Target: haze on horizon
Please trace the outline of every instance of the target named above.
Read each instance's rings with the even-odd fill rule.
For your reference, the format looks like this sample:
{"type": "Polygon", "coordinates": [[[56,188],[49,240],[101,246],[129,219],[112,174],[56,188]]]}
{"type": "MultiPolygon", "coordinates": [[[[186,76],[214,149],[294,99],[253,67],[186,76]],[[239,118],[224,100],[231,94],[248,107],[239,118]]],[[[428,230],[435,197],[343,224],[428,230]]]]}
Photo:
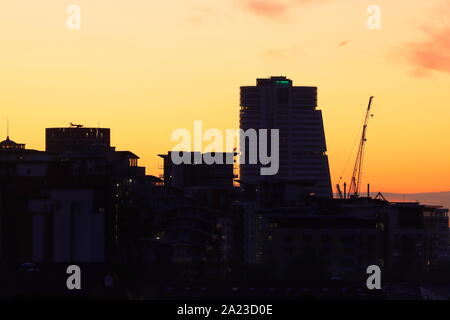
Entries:
{"type": "Polygon", "coordinates": [[[310,85],[319,87],[319,105],[323,113],[333,185],[341,175],[349,181],[360,130],[369,95],[375,97],[366,150],[363,185],[370,182],[372,191],[404,193],[450,191],[450,135],[448,128],[450,117],[450,47],[449,0],[395,2],[386,0],[271,0],[186,0],[115,2],[103,0],[45,0],[33,2],[18,0],[3,6],[0,15],[2,50],[0,86],[2,90],[0,133],[6,136],[6,117],[11,121],[10,136],[17,142],[26,143],[28,148],[45,149],[45,127],[67,126],[69,121],[95,127],[99,124],[112,129],[112,144],[120,150],[130,150],[139,155],[148,173],[158,175],[159,153],[165,153],[176,144],[170,140],[172,131],[179,128],[193,129],[193,120],[202,120],[205,127],[222,130],[239,127],[239,86],[255,84],[255,78],[276,75],[288,76],[297,85],[310,85]],[[81,30],[69,31],[66,27],[66,7],[76,3],[81,9],[81,30]],[[366,29],[367,8],[375,3],[382,9],[382,30],[366,29]]]}

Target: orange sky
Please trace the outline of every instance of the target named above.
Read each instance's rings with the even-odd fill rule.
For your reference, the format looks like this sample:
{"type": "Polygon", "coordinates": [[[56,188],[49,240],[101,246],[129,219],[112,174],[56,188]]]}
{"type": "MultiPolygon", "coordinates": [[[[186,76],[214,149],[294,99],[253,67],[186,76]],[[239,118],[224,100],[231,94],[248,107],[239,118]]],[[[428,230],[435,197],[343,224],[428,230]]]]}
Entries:
{"type": "MultiPolygon", "coordinates": [[[[178,128],[193,129],[193,120],[203,120],[205,128],[238,128],[239,85],[254,85],[256,77],[287,75],[297,85],[314,85],[319,87],[319,102],[324,115],[331,169],[334,182],[341,175],[360,129],[369,95],[375,95],[374,118],[369,127],[363,183],[370,182],[373,191],[414,192],[450,190],[450,89],[450,24],[448,20],[450,4],[447,0],[417,0],[403,1],[381,0],[167,0],[163,1],[59,0],[26,1],[16,0],[2,5],[0,10],[1,88],[0,102],[5,131],[7,115],[11,123],[11,137],[18,142],[26,143],[29,148],[44,149],[44,127],[65,126],[71,122],[112,128],[112,144],[123,150],[128,149],[140,155],[149,173],[158,174],[159,159],[156,154],[168,151],[176,144],[170,141],[171,132],[178,128]],[[379,5],[382,11],[382,30],[368,30],[366,9],[373,4],[379,5]],[[68,4],[77,4],[81,9],[81,30],[69,31],[66,26],[68,4]]],[[[349,180],[354,160],[352,155],[343,177],[349,180]]]]}

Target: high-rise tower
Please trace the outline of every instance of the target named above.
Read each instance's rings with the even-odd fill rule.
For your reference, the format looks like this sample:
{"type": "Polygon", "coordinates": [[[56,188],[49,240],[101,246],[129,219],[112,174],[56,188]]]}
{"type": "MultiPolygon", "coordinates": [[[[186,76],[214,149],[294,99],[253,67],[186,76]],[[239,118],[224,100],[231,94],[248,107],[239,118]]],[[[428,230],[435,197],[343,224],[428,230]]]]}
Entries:
{"type": "Polygon", "coordinates": [[[240,180],[249,183],[257,183],[263,180],[276,181],[284,181],[302,183],[310,186],[311,192],[320,197],[332,197],[332,192],[328,158],[326,154],[326,144],[321,110],[317,110],[317,87],[293,86],[292,80],[282,77],[273,77],[265,79],[257,79],[257,86],[241,86],[240,115],[240,128],[244,131],[248,129],[279,129],[280,138],[279,145],[279,170],[277,174],[272,176],[260,176],[260,165],[246,164],[240,164],[240,180]]]}

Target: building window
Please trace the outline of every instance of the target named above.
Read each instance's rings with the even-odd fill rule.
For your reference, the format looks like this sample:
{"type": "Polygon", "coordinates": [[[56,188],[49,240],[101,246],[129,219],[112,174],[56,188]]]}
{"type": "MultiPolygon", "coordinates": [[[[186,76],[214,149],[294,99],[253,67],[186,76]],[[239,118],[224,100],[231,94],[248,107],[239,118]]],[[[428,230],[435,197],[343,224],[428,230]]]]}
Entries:
{"type": "Polygon", "coordinates": [[[136,167],[137,165],[137,159],[130,158],[129,161],[129,166],[132,167],[136,167]]]}

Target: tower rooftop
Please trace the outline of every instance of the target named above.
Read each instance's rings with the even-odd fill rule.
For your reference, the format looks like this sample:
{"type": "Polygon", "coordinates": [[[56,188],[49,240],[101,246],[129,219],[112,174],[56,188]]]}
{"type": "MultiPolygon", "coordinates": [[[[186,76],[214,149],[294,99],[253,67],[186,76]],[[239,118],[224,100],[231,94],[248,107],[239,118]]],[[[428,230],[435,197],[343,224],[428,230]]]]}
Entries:
{"type": "Polygon", "coordinates": [[[20,144],[15,142],[9,138],[9,136],[7,136],[7,138],[4,140],[0,142],[0,150],[4,151],[6,150],[10,150],[25,149],[25,144],[20,144]]]}

